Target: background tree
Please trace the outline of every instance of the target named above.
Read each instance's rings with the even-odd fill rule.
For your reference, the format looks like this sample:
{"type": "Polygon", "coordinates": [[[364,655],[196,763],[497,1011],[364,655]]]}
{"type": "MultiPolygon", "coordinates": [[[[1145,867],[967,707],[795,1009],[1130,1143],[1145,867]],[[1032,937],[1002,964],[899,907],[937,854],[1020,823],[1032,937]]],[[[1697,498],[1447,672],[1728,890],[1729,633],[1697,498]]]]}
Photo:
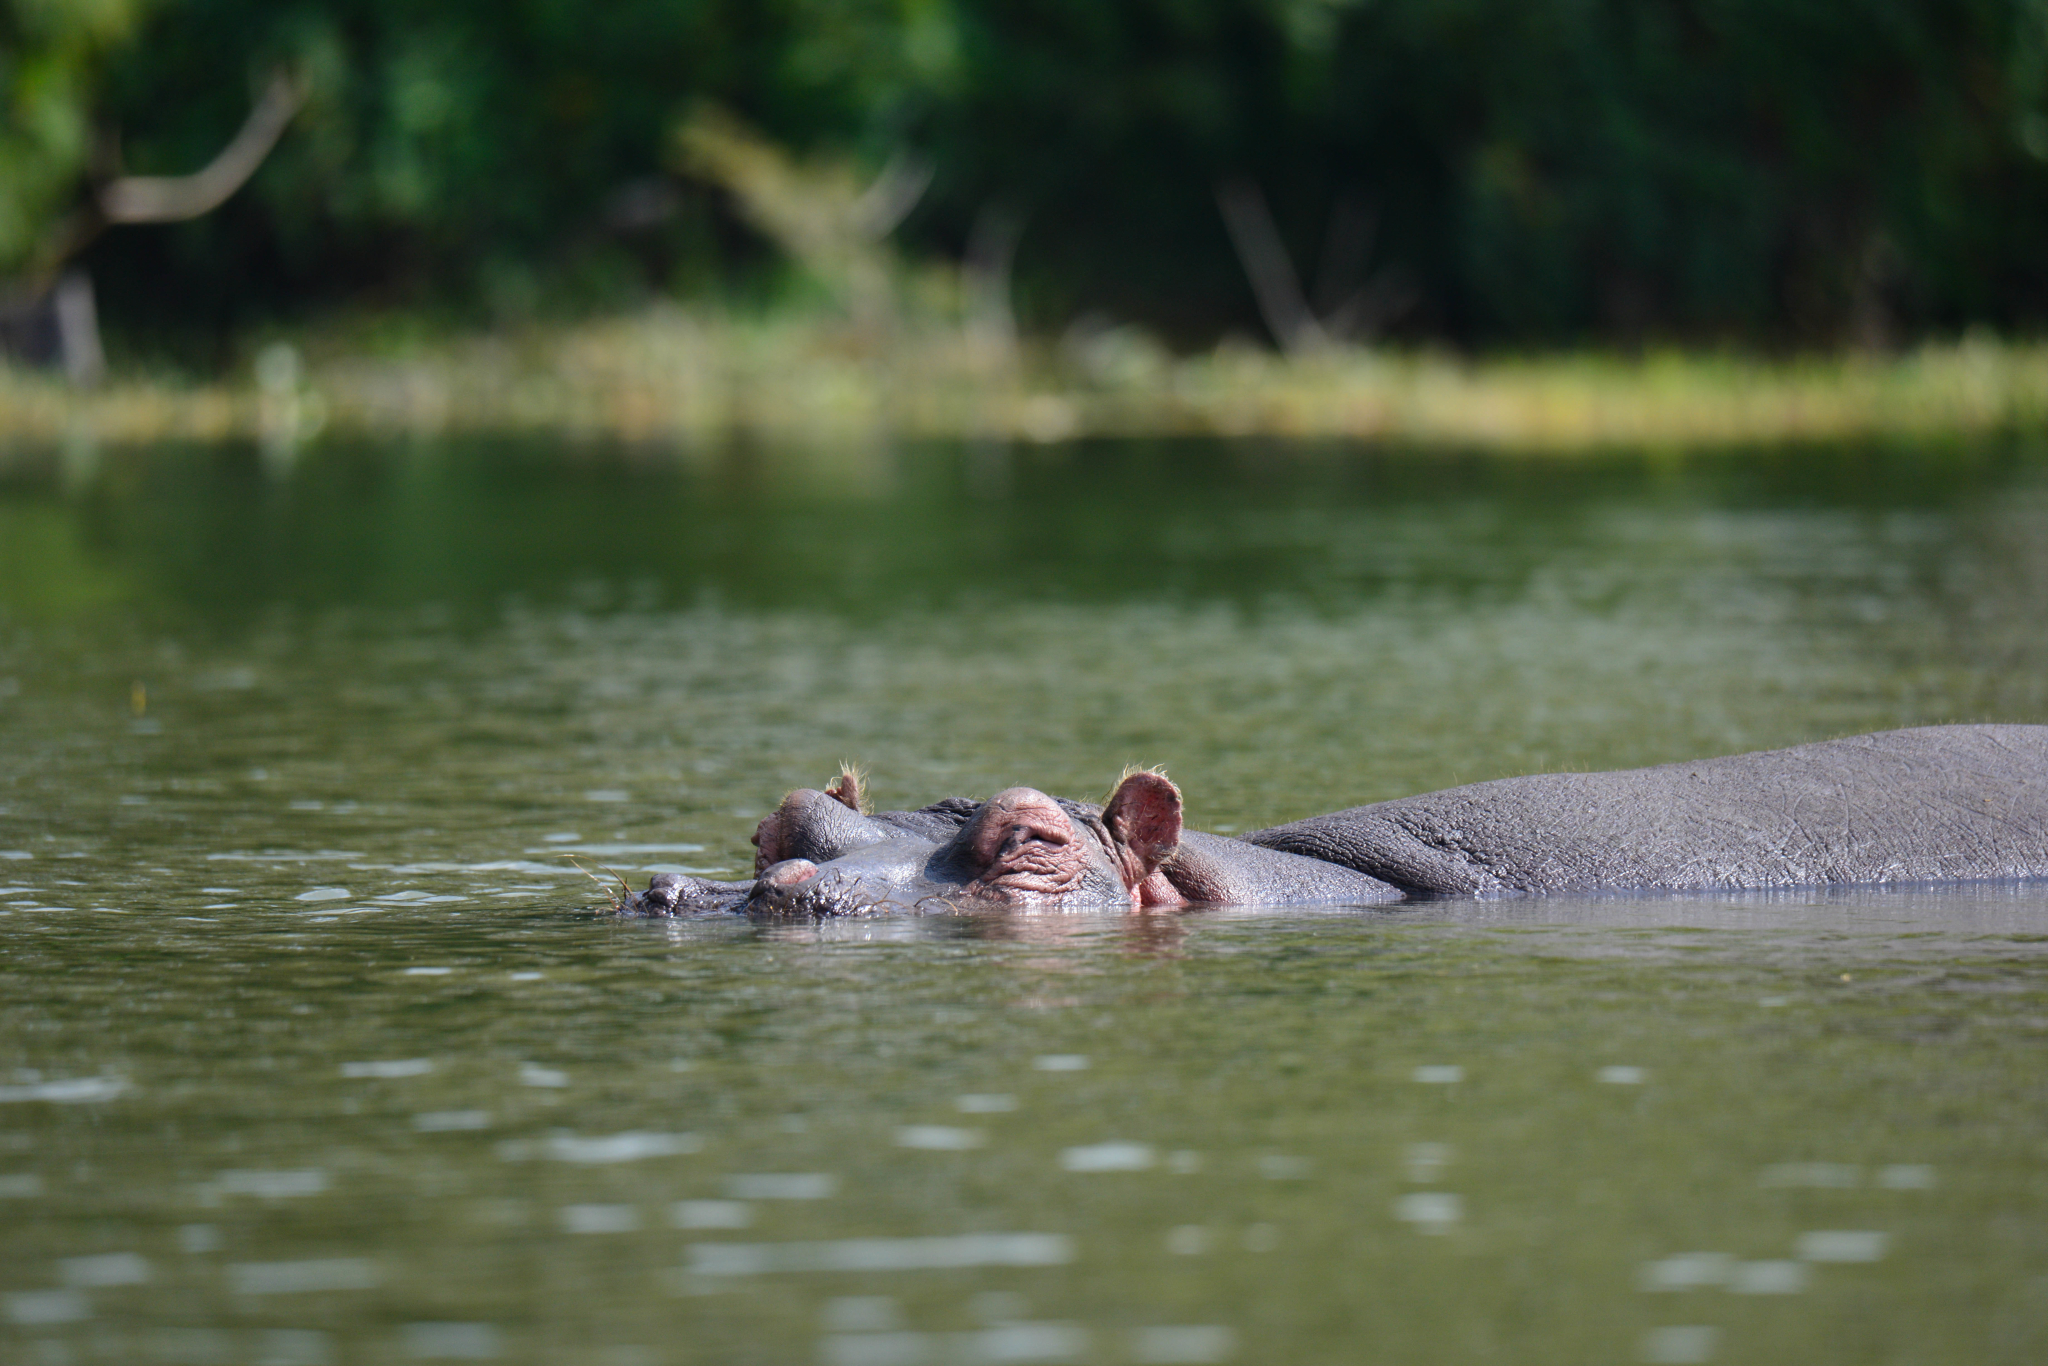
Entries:
{"type": "MultiPolygon", "coordinates": [[[[1045,331],[1093,310],[1145,323],[1190,346],[1265,325],[1218,203],[1219,186],[1255,189],[1293,274],[1338,300],[1377,279],[1406,307],[1379,309],[1398,332],[1476,346],[1658,341],[1877,345],[1930,330],[2038,328],[2048,308],[2048,7],[2032,0],[618,0],[164,0],[139,18],[119,0],[12,0],[10,39],[34,30],[42,43],[81,94],[28,98],[10,74],[9,109],[103,110],[133,172],[173,174],[203,162],[244,118],[252,79],[281,64],[304,76],[308,106],[247,191],[201,222],[104,238],[91,253],[104,295],[127,324],[221,337],[255,318],[348,304],[448,307],[499,316],[613,306],[653,291],[730,297],[774,282],[776,254],[715,185],[673,171],[673,132],[709,101],[800,156],[848,159],[872,174],[905,150],[931,162],[932,186],[901,232],[922,251],[957,256],[1012,224],[1022,321],[1045,331]]],[[[86,114],[12,114],[5,170],[15,244],[74,181],[92,143],[86,114]]]]}
{"type": "Polygon", "coordinates": [[[69,211],[97,147],[96,111],[107,55],[133,33],[144,13],[144,0],[8,0],[0,9],[0,279],[35,269],[53,231],[69,211]]]}

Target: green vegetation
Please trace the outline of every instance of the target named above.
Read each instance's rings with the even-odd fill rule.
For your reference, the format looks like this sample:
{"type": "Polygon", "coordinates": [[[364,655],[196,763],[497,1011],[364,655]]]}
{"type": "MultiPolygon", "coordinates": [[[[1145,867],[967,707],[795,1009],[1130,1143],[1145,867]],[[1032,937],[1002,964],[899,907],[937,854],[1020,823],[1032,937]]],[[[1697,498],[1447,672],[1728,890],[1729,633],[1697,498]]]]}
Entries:
{"type": "Polygon", "coordinates": [[[248,119],[254,92],[282,72],[304,104],[248,186],[203,218],[102,232],[81,258],[95,279],[119,382],[87,398],[0,371],[0,426],[22,435],[264,432],[289,444],[317,430],[532,429],[696,436],[733,430],[970,433],[1045,439],[1092,432],[1303,431],[1531,447],[1974,431],[2039,422],[2048,410],[2048,353],[2033,345],[1940,339],[2032,335],[2048,317],[2048,21],[2028,0],[1606,0],[772,0],[625,0],[601,6],[456,0],[6,0],[0,23],[0,271],[34,275],[65,237],[65,215],[115,176],[189,175],[248,119]]]}
{"type": "Polygon", "coordinates": [[[0,274],[42,266],[62,235],[73,193],[94,152],[93,120],[106,54],[131,36],[141,16],[142,0],[11,0],[0,8],[0,274]]]}
{"type": "Polygon", "coordinates": [[[931,178],[894,234],[913,260],[977,261],[1002,276],[1014,245],[1014,298],[1027,331],[1053,334],[1090,312],[1146,326],[1184,352],[1267,327],[1217,203],[1220,194],[1270,221],[1324,330],[1483,349],[1535,345],[1890,345],[1979,325],[2022,335],[2048,317],[2048,21],[2033,0],[881,0],[617,0],[606,5],[417,0],[158,0],[103,62],[136,13],[119,0],[9,0],[0,64],[11,149],[43,138],[35,171],[10,152],[5,199],[21,212],[54,212],[52,176],[78,181],[92,158],[82,109],[104,133],[99,159],[140,175],[188,173],[214,154],[248,114],[253,89],[281,66],[303,81],[308,103],[250,186],[204,220],[107,233],[88,256],[112,328],[193,354],[193,341],[340,307],[431,307],[490,322],[588,315],[659,297],[750,305],[803,292],[713,159],[676,133],[710,105],[865,184],[894,164],[897,185],[931,178]]]}

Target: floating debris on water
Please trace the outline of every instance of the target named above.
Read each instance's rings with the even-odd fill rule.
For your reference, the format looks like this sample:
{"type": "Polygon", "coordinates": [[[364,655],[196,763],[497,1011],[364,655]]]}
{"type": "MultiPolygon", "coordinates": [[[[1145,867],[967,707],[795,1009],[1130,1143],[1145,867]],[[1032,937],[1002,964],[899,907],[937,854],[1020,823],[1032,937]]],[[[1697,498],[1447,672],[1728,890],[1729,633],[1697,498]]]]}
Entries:
{"type": "Polygon", "coordinates": [[[1788,1260],[1764,1260],[1736,1264],[1727,1275],[1726,1287],[1730,1292],[1740,1294],[1789,1294],[1802,1292],[1807,1287],[1808,1269],[1803,1262],[1788,1260]]]}
{"type": "Polygon", "coordinates": [[[607,1136],[585,1137],[569,1133],[555,1133],[540,1141],[512,1140],[498,1144],[497,1150],[501,1158],[510,1161],[528,1160],[537,1156],[583,1165],[598,1165],[696,1153],[702,1149],[702,1140],[693,1134],[629,1131],[607,1136]]]}
{"type": "Polygon", "coordinates": [[[1416,1225],[1420,1231],[1427,1233],[1443,1233],[1462,1218],[1462,1200],[1458,1195],[1438,1192],[1413,1192],[1400,1197],[1395,1201],[1394,1212],[1396,1219],[1416,1225]]]}
{"type": "Polygon", "coordinates": [[[689,1274],[731,1277],[775,1272],[898,1271],[996,1266],[1048,1266],[1069,1264],[1075,1257],[1074,1241],[1066,1235],[1043,1233],[981,1233],[946,1237],[864,1238],[816,1242],[752,1244],[696,1244],[689,1247],[689,1274]]]}
{"type": "Polygon", "coordinates": [[[229,1286],[234,1293],[248,1295],[286,1294],[371,1289],[381,1283],[382,1275],[376,1264],[368,1259],[343,1257],[269,1262],[231,1263],[225,1269],[229,1286]]]}
{"type": "Polygon", "coordinates": [[[42,1101],[63,1104],[105,1102],[125,1094],[130,1088],[126,1080],[101,1076],[34,1082],[27,1085],[0,1086],[0,1102],[42,1101]]]}
{"type": "Polygon", "coordinates": [[[243,1194],[265,1199],[300,1198],[323,1194],[329,1187],[328,1173],[321,1169],[258,1170],[243,1169],[220,1171],[212,1184],[214,1190],[223,1194],[243,1194]]]}
{"type": "Polygon", "coordinates": [[[1639,1278],[1639,1288],[1651,1292],[1681,1291],[1723,1284],[1728,1278],[1737,1260],[1730,1254],[1712,1252],[1692,1252],[1678,1254],[1644,1265],[1639,1278]]]}
{"type": "Polygon", "coordinates": [[[1797,1240],[1795,1255],[1803,1261],[1835,1263],[1866,1263],[1882,1260],[1887,1250],[1890,1236],[1885,1232],[1869,1231],[1828,1230],[1803,1233],[1797,1240]]]}
{"type": "Polygon", "coordinates": [[[91,1306],[87,1297],[75,1290],[42,1290],[11,1293],[3,1297],[7,1315],[14,1323],[24,1326],[42,1326],[80,1321],[91,1317],[91,1306]]]}
{"type": "Polygon", "coordinates": [[[77,1289],[146,1284],[151,1280],[151,1266],[147,1259],[131,1251],[60,1259],[58,1265],[60,1278],[66,1286],[77,1289]]]}
{"type": "Polygon", "coordinates": [[[727,1193],[733,1200],[814,1200],[830,1198],[837,1193],[838,1183],[836,1176],[824,1173],[755,1173],[728,1176],[724,1184],[727,1193]]]}
{"type": "Polygon", "coordinates": [[[341,1074],[347,1079],[399,1079],[429,1074],[434,1068],[433,1060],[425,1058],[345,1062],[340,1065],[341,1074]]]}
{"type": "Polygon", "coordinates": [[[749,1204],[735,1200],[682,1200],[674,1203],[670,1208],[670,1221],[674,1227],[681,1229],[736,1229],[749,1227],[753,1221],[749,1204]]]}
{"type": "Polygon", "coordinates": [[[635,1232],[641,1227],[641,1216],[637,1206],[626,1204],[573,1204],[561,1208],[557,1215],[565,1232],[577,1234],[613,1234],[635,1232]]]}
{"type": "Polygon", "coordinates": [[[1151,1145],[1133,1142],[1111,1141],[1097,1144],[1068,1147],[1060,1153],[1060,1166],[1067,1171],[1089,1173],[1131,1171],[1149,1169],[1156,1162],[1156,1151],[1151,1145]]]}
{"type": "Polygon", "coordinates": [[[955,1151],[979,1148],[985,1144],[987,1136],[984,1130],[935,1125],[912,1125],[898,1128],[896,1132],[896,1144],[901,1147],[940,1151],[955,1151]]]}

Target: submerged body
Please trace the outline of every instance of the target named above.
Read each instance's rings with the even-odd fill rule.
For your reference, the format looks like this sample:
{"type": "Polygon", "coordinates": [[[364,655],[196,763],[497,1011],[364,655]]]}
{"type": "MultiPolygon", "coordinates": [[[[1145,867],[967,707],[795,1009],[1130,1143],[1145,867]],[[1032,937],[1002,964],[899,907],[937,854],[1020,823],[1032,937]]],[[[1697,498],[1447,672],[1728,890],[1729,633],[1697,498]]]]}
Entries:
{"type": "Polygon", "coordinates": [[[1050,908],[1167,907],[1201,903],[1370,905],[1416,897],[2048,878],[2048,726],[1933,726],[1631,771],[1513,777],[1339,811],[1233,838],[1182,830],[1180,792],[1157,773],[1128,775],[1102,809],[1015,787],[981,803],[952,798],[916,812],[863,813],[851,774],[824,791],[794,791],[756,830],[756,879],[731,884],[662,874],[622,910],[659,916],[721,910],[776,915],[836,915],[988,905],[1050,908]]]}

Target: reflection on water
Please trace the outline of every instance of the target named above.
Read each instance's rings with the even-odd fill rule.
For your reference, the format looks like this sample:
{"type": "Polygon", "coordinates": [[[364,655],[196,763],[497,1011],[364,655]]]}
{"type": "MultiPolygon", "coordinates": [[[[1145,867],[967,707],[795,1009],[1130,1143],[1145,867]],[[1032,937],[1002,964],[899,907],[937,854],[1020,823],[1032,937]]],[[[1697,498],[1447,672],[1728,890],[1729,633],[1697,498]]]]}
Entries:
{"type": "Polygon", "coordinates": [[[0,1355],[32,1363],[840,1363],[2038,1360],[2048,1348],[2040,1086],[2048,891],[2019,885],[1425,903],[1404,909],[1141,916],[975,915],[801,925],[597,920],[610,877],[749,867],[748,832],[786,789],[862,760],[885,807],[1014,783],[1098,796],[1128,761],[1168,763],[1201,827],[1238,830],[1362,800],[1529,769],[1635,764],[1930,720],[2048,720],[2048,486],[2030,452],[1812,452],[1543,466],[1222,443],[853,453],[858,475],[815,488],[798,460],[470,447],[309,451],[282,481],[238,451],[109,452],[82,483],[18,460],[0,500],[0,1355]]]}

